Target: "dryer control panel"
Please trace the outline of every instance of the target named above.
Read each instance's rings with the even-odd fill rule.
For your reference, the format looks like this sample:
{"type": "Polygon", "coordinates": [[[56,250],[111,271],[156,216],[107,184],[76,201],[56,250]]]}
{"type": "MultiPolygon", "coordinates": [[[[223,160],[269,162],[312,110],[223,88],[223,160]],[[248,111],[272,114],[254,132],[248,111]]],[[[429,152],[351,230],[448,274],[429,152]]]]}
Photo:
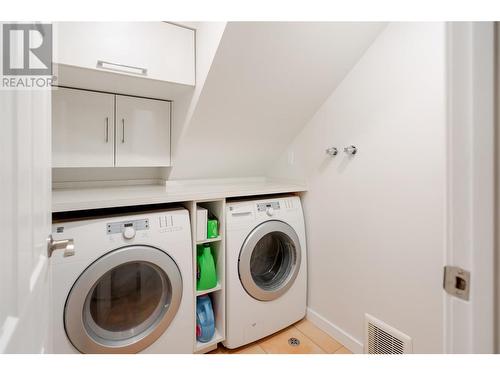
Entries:
{"type": "Polygon", "coordinates": [[[268,220],[272,219],[279,220],[287,220],[298,219],[302,220],[302,211],[300,203],[300,198],[296,196],[292,196],[288,197],[280,197],[258,200],[245,200],[230,202],[227,203],[227,207],[226,224],[238,223],[244,225],[249,222],[257,220],[268,220]]]}
{"type": "Polygon", "coordinates": [[[107,223],[107,234],[123,233],[129,228],[133,229],[134,231],[147,230],[149,229],[149,219],[139,219],[137,220],[133,220],[107,223]]]}
{"type": "Polygon", "coordinates": [[[278,201],[275,201],[271,202],[259,203],[258,202],[257,207],[258,212],[264,212],[271,208],[274,210],[276,210],[280,209],[280,204],[278,201]]]}

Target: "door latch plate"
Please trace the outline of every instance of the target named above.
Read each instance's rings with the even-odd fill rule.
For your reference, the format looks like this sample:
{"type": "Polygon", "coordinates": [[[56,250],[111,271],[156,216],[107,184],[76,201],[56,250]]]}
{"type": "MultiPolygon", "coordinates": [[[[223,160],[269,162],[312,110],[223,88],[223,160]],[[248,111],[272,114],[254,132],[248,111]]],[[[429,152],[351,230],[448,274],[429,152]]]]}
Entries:
{"type": "Polygon", "coordinates": [[[469,301],[470,287],[470,272],[459,267],[451,266],[445,266],[444,271],[444,277],[443,286],[446,292],[458,298],[469,301]]]}

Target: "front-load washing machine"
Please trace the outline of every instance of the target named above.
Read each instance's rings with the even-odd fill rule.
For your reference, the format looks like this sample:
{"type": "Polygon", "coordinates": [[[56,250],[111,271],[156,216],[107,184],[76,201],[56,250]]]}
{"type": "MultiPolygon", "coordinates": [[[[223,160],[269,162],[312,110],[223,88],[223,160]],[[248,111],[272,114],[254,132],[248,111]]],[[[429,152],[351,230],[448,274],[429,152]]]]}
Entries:
{"type": "Polygon", "coordinates": [[[306,312],[307,275],[306,242],[304,221],[300,199],[297,195],[277,198],[228,202],[226,216],[226,320],[226,339],[223,344],[229,348],[235,348],[249,343],[276,332],[303,318],[306,312]]]}
{"type": "Polygon", "coordinates": [[[191,231],[188,212],[183,208],[135,214],[84,219],[54,223],[52,236],[56,240],[72,238],[74,242],[74,255],[55,251],[51,259],[51,278],[52,322],[55,353],[192,353],[194,340],[194,315],[191,231]]]}

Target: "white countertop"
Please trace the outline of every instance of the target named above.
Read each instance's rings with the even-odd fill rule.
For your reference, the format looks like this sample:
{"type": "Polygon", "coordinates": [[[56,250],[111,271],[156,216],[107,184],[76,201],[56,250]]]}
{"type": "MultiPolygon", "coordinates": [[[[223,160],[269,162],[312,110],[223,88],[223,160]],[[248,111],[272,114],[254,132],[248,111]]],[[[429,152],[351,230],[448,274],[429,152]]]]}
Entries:
{"type": "Polygon", "coordinates": [[[306,191],[306,186],[288,182],[272,181],[264,179],[221,179],[217,180],[169,181],[164,185],[133,185],[121,186],[62,188],[54,189],[52,195],[52,212],[58,212],[140,205],[179,202],[259,195],[298,192],[306,191]]]}

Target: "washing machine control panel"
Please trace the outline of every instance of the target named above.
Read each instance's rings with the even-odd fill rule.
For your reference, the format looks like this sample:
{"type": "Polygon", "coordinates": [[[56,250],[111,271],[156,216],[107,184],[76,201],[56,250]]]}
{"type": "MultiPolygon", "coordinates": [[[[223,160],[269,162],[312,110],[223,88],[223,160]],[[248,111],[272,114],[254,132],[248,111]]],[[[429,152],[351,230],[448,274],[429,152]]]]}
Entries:
{"type": "Polygon", "coordinates": [[[149,219],[139,219],[137,220],[123,221],[117,222],[107,223],[106,227],[108,235],[113,234],[119,233],[123,233],[125,238],[130,239],[134,237],[137,231],[145,230],[149,230],[149,219]]]}
{"type": "Polygon", "coordinates": [[[273,202],[259,203],[257,204],[257,208],[258,212],[272,212],[275,210],[279,210],[280,208],[280,204],[277,200],[273,202]]]}

